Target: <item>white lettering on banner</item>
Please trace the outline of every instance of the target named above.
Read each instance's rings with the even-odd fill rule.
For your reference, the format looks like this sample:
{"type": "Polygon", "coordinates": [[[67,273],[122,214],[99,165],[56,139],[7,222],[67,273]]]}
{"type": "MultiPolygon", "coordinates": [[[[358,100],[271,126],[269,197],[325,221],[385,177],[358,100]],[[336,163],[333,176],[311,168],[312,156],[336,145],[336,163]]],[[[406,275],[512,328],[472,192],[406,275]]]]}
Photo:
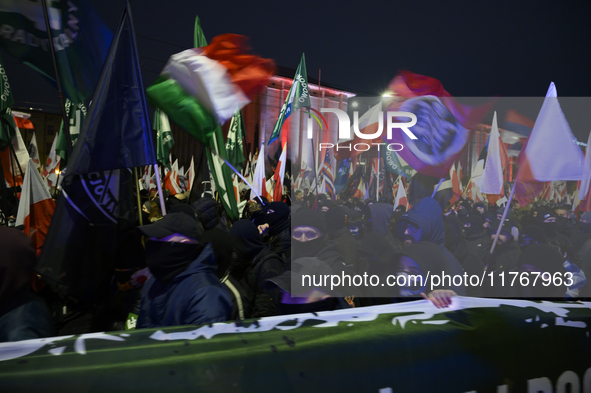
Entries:
{"type": "MultiPolygon", "coordinates": [[[[556,393],[577,392],[591,393],[591,368],[587,368],[583,377],[583,388],[581,391],[581,382],[577,373],[569,370],[563,372],[557,379],[555,389],[554,388],[551,380],[547,377],[541,377],[529,379],[527,381],[527,393],[556,393]]],[[[497,385],[497,393],[505,393],[509,392],[508,385],[497,385]]],[[[464,393],[478,393],[478,390],[472,390],[464,393]]]]}
{"type": "MultiPolygon", "coordinates": [[[[399,128],[404,131],[409,138],[414,139],[418,138],[408,129],[417,123],[417,116],[410,112],[392,111],[386,112],[387,120],[387,135],[388,139],[392,139],[392,130],[395,128],[399,128]],[[406,117],[412,120],[409,122],[394,122],[393,119],[398,117],[406,117]]],[[[334,108],[322,108],[319,110],[323,113],[333,113],[337,116],[339,124],[339,139],[350,140],[351,139],[351,124],[348,114],[342,110],[334,108]]],[[[356,136],[362,139],[375,139],[382,135],[383,129],[383,112],[380,110],[378,117],[378,130],[373,134],[365,134],[360,132],[359,127],[359,119],[358,112],[355,110],[354,115],[353,129],[356,136]]],[[[310,129],[308,131],[308,139],[312,139],[312,133],[310,129]]]]}

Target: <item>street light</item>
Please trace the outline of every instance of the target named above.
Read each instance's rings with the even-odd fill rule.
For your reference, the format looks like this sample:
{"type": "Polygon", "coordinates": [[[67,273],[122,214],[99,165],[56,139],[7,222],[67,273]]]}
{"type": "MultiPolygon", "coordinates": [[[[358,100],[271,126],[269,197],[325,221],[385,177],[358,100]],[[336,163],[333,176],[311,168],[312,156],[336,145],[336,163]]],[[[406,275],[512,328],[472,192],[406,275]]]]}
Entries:
{"type": "Polygon", "coordinates": [[[353,101],[351,105],[352,105],[353,109],[354,108],[358,107],[358,103],[357,101],[353,101]]]}

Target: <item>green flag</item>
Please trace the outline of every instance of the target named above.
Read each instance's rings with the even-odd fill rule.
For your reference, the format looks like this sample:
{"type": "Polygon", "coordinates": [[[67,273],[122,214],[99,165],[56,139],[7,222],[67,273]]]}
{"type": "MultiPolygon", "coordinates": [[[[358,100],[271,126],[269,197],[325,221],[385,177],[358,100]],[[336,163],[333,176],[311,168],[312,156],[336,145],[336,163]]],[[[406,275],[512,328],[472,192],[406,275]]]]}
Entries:
{"type": "MultiPolygon", "coordinates": [[[[72,148],[75,144],[86,116],[87,110],[83,103],[76,105],[67,98],[65,105],[66,114],[69,120],[69,126],[72,148]]],[[[61,158],[61,165],[63,169],[66,165],[69,158],[69,150],[67,144],[67,138],[64,131],[64,126],[62,121],[59,132],[56,147],[56,152],[61,158]]]]}
{"type": "Polygon", "coordinates": [[[16,124],[15,124],[10,107],[14,104],[14,101],[4,66],[2,58],[0,56],[0,74],[2,78],[0,85],[0,147],[7,146],[15,135],[16,124]]]}
{"type": "Polygon", "coordinates": [[[303,54],[299,65],[296,71],[295,77],[285,102],[281,109],[268,144],[270,144],[279,138],[282,126],[291,113],[303,107],[311,107],[307,78],[307,74],[304,54],[303,54]]]}
{"type": "MultiPolygon", "coordinates": [[[[238,220],[239,216],[231,175],[232,171],[226,166],[220,158],[228,160],[228,154],[224,141],[221,127],[218,124],[209,140],[209,149],[206,149],[209,166],[214,179],[215,185],[223,205],[227,213],[231,220],[238,220]]],[[[207,42],[202,31],[200,21],[196,16],[194,38],[194,47],[202,47],[207,45],[207,42]]]]}
{"type": "Polygon", "coordinates": [[[243,144],[245,136],[245,129],[243,117],[241,111],[238,111],[232,118],[226,142],[226,149],[228,153],[228,161],[239,171],[243,170],[245,159],[243,151],[243,144]]]}
{"type": "Polygon", "coordinates": [[[170,123],[167,115],[159,109],[156,109],[154,116],[154,128],[157,132],[157,160],[171,170],[170,151],[174,144],[174,140],[172,135],[170,123]]]}

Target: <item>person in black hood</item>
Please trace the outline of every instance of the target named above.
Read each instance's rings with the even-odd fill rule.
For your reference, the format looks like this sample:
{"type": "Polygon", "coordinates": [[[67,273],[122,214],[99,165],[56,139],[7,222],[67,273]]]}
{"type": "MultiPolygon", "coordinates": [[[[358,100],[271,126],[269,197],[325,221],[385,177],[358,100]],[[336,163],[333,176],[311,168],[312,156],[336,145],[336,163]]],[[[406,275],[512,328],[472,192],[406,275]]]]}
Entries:
{"type": "Polygon", "coordinates": [[[508,271],[517,267],[520,253],[520,250],[511,233],[512,226],[506,221],[502,225],[499,220],[495,220],[491,226],[491,241],[494,241],[499,226],[502,226],[493,254],[487,253],[483,260],[487,271],[508,271]]]}
{"type": "Polygon", "coordinates": [[[536,216],[537,225],[539,225],[544,231],[546,235],[547,241],[557,240],[570,246],[570,240],[565,236],[561,234],[556,231],[557,225],[556,218],[556,214],[548,210],[541,210],[536,216]]]}
{"type": "Polygon", "coordinates": [[[523,228],[519,236],[518,245],[522,251],[529,246],[536,244],[548,244],[544,230],[540,227],[536,225],[530,225],[523,228]]]}
{"type": "Polygon", "coordinates": [[[252,261],[247,265],[245,269],[240,268],[231,273],[236,278],[253,294],[253,305],[250,317],[256,318],[260,317],[277,315],[279,311],[280,294],[276,288],[267,288],[264,283],[267,280],[280,274],[284,271],[286,265],[285,260],[274,252],[272,246],[264,243],[255,224],[248,220],[240,220],[235,222],[230,231],[231,234],[241,239],[244,244],[246,251],[246,257],[252,261]]]}
{"type": "Polygon", "coordinates": [[[272,246],[274,252],[282,256],[286,260],[290,258],[291,252],[291,231],[290,208],[285,202],[271,202],[266,207],[266,214],[263,218],[264,223],[268,225],[268,229],[265,233],[268,238],[268,241],[272,246]]]}
{"type": "Polygon", "coordinates": [[[485,254],[490,252],[491,243],[490,236],[485,231],[483,225],[483,220],[479,214],[471,214],[463,224],[464,236],[470,248],[481,260],[484,258],[485,254]]]}
{"type": "Polygon", "coordinates": [[[481,219],[484,215],[484,214],[487,210],[485,204],[481,202],[478,202],[474,204],[473,208],[475,213],[479,215],[480,215],[481,219]]]}
{"type": "Polygon", "coordinates": [[[146,262],[152,274],[143,287],[141,307],[137,325],[138,328],[199,324],[226,321],[231,317],[232,305],[230,296],[217,277],[217,266],[212,246],[198,242],[199,232],[197,222],[185,213],[170,213],[155,223],[138,227],[138,231],[149,238],[146,244],[146,262]]]}
{"type": "MultiPolygon", "coordinates": [[[[457,217],[450,216],[445,218],[444,222],[445,226],[445,244],[447,249],[455,256],[462,266],[465,272],[470,276],[472,275],[481,276],[484,271],[484,265],[482,261],[473,251],[469,244],[462,236],[462,224],[457,217]]],[[[480,286],[468,286],[465,293],[469,296],[474,296],[478,297],[484,295],[480,286]]]]}
{"type": "Polygon", "coordinates": [[[229,231],[227,226],[222,218],[222,209],[215,199],[208,197],[203,197],[196,201],[192,205],[198,220],[206,231],[216,227],[226,231],[229,231]]]}
{"type": "MultiPolygon", "coordinates": [[[[445,227],[443,221],[443,214],[440,206],[438,202],[432,198],[428,197],[422,199],[407,212],[403,215],[398,224],[398,230],[405,240],[405,243],[410,244],[418,243],[420,241],[428,241],[437,244],[445,255],[449,272],[445,272],[453,276],[458,275],[463,275],[464,271],[458,260],[451,253],[445,246],[445,227]]],[[[464,284],[452,288],[458,295],[462,296],[466,294],[464,284]]]]}
{"type": "Polygon", "coordinates": [[[572,251],[573,255],[575,255],[580,251],[582,247],[591,237],[591,212],[584,212],[581,216],[575,228],[573,228],[573,233],[571,237],[572,251]]]}

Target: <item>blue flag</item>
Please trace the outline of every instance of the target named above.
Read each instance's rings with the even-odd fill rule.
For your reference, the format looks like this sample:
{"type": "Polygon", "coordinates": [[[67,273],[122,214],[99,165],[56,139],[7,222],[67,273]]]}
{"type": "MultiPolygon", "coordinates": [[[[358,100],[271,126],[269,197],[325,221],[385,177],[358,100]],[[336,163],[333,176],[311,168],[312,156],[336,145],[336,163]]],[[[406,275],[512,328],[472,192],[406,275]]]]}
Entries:
{"type": "Polygon", "coordinates": [[[95,92],[83,126],[72,154],[68,168],[67,176],[114,169],[138,167],[156,163],[145,94],[129,7],[125,11],[112,43],[95,92]]]}
{"type": "Polygon", "coordinates": [[[131,244],[120,237],[119,229],[136,226],[137,212],[133,197],[134,178],[129,168],[156,163],[130,12],[128,4],[114,39],[89,111],[75,146],[62,184],[63,192],[58,202],[37,266],[37,272],[62,296],[80,303],[92,302],[96,293],[105,290],[102,286],[113,274],[112,268],[121,252],[118,248],[118,240],[131,244]]]}
{"type": "Polygon", "coordinates": [[[351,163],[351,158],[347,158],[342,160],[337,163],[337,171],[336,178],[334,184],[337,195],[341,193],[347,184],[349,176],[350,167],[351,163]]]}

